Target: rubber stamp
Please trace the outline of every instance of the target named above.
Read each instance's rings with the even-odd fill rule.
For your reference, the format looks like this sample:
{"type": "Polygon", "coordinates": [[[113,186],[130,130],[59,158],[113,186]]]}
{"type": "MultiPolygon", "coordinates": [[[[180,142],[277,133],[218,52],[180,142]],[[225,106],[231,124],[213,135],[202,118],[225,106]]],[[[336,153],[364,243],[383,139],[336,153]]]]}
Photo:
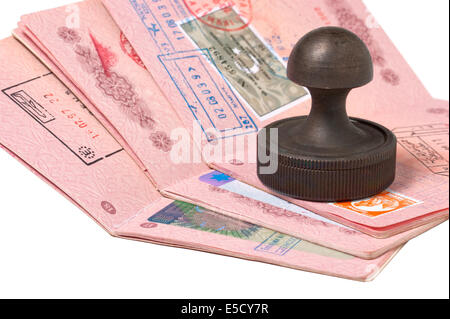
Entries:
{"type": "Polygon", "coordinates": [[[353,33],[345,29],[336,27],[323,27],[306,34],[296,45],[289,58],[287,70],[288,78],[295,83],[308,88],[312,98],[310,115],[284,119],[270,124],[258,137],[258,149],[277,157],[278,161],[278,170],[272,174],[263,174],[260,168],[265,165],[258,158],[258,177],[265,185],[281,194],[305,200],[327,202],[356,200],[372,196],[381,192],[392,184],[395,178],[396,156],[396,137],[390,130],[370,120],[348,117],[346,110],[346,99],[351,90],[368,84],[373,78],[373,65],[370,53],[364,42],[353,33]],[[277,134],[270,133],[277,129],[277,134]]]}

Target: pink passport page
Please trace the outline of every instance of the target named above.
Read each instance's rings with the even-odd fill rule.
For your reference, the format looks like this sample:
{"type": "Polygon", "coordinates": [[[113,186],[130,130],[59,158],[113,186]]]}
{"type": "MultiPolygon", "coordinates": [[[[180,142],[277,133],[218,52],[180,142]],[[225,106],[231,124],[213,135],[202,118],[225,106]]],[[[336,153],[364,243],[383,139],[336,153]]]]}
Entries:
{"type": "Polygon", "coordinates": [[[0,76],[0,145],[7,151],[75,204],[113,235],[131,239],[147,241],[154,243],[205,251],[351,279],[364,281],[373,279],[392,258],[399,249],[395,249],[374,260],[364,260],[267,229],[222,215],[195,205],[164,198],[159,194],[139,167],[69,89],[16,40],[10,38],[0,41],[0,65],[3,72],[0,76]]]}
{"type": "MultiPolygon", "coordinates": [[[[397,132],[407,127],[430,127],[431,133],[427,141],[420,137],[406,147],[402,143],[398,150],[398,168],[396,181],[388,191],[361,202],[319,204],[283,197],[283,199],[331,219],[376,237],[391,236],[448,215],[448,152],[443,148],[435,149],[435,128],[438,133],[437,138],[448,147],[448,141],[441,139],[441,132],[448,137],[448,115],[433,112],[433,101],[421,83],[361,1],[331,0],[309,1],[303,0],[293,1],[245,0],[231,3],[227,1],[188,0],[180,1],[162,0],[158,1],[138,0],[133,1],[103,0],[105,5],[187,128],[200,127],[203,132],[201,143],[218,144],[215,149],[224,150],[225,155],[215,159],[204,156],[205,161],[212,167],[234,178],[270,193],[258,180],[256,172],[256,133],[269,123],[289,116],[304,115],[309,112],[310,100],[306,90],[291,83],[286,77],[286,61],[293,46],[301,36],[315,28],[330,25],[338,25],[354,31],[366,42],[372,55],[375,68],[375,79],[371,84],[356,90],[350,95],[348,109],[349,115],[376,121],[397,132]],[[236,147],[248,143],[242,148],[236,147]]],[[[26,24],[33,29],[38,29],[38,23],[29,17],[26,24]]],[[[249,217],[257,217],[249,211],[249,217]]]]}
{"type": "MultiPolygon", "coordinates": [[[[242,220],[277,230],[328,247],[363,258],[375,258],[429,229],[430,225],[412,230],[386,239],[377,239],[334,222],[303,208],[249,186],[221,173],[211,170],[200,161],[193,164],[177,164],[172,162],[171,153],[175,144],[169,137],[169,132],[179,129],[182,125],[155,83],[103,6],[99,1],[88,1],[77,4],[82,24],[77,30],[65,27],[67,7],[63,7],[24,17],[20,29],[15,31],[15,35],[31,49],[66,85],[79,91],[81,100],[87,100],[86,105],[95,109],[94,114],[101,114],[100,121],[115,127],[110,133],[119,132],[125,141],[124,148],[137,155],[146,168],[146,172],[165,196],[199,205],[242,220]],[[139,113],[133,113],[135,101],[139,101],[139,113]],[[110,63],[102,62],[101,56],[115,57],[109,59],[110,63]],[[142,114],[147,114],[148,121],[141,121],[142,114]],[[122,86],[111,86],[120,83],[125,89],[121,92],[122,86]],[[130,94],[121,97],[120,92],[130,94]],[[131,102],[132,106],[124,105],[131,102]]],[[[188,136],[192,149],[196,147],[188,136]]]]}

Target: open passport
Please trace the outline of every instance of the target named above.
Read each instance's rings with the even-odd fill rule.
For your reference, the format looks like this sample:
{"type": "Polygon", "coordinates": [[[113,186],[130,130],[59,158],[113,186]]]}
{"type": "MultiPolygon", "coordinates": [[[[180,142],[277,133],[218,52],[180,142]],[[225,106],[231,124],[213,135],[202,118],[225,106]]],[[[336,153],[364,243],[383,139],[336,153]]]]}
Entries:
{"type": "Polygon", "coordinates": [[[0,146],[79,207],[110,234],[118,237],[221,254],[344,278],[366,281],[373,279],[405,243],[448,219],[448,165],[449,103],[433,99],[379,26],[369,19],[370,15],[360,0],[279,1],[125,0],[89,0],[66,6],[23,16],[11,38],[0,41],[0,108],[0,146]],[[300,37],[312,29],[327,25],[337,25],[352,30],[365,41],[371,53],[375,68],[375,79],[371,84],[352,93],[349,99],[348,114],[379,122],[392,130],[398,138],[397,179],[389,189],[371,198],[351,202],[313,203],[281,196],[266,188],[256,177],[256,138],[258,131],[271,122],[287,117],[308,114],[311,99],[307,90],[289,81],[286,76],[286,62],[292,47],[300,37]]]}

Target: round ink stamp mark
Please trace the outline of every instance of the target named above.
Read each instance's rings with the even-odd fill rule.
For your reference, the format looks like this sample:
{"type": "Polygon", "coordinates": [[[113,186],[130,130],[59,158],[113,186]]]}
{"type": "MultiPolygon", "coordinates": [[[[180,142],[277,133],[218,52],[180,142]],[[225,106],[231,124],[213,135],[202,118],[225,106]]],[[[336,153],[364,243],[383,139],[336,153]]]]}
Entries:
{"type": "Polygon", "coordinates": [[[102,207],[104,211],[111,215],[115,215],[117,212],[115,208],[110,202],[106,201],[102,201],[101,203],[101,207],[102,207]]]}
{"type": "Polygon", "coordinates": [[[229,32],[242,30],[249,26],[252,21],[253,16],[251,0],[183,0],[186,7],[193,16],[199,21],[210,27],[220,30],[229,32]]]}

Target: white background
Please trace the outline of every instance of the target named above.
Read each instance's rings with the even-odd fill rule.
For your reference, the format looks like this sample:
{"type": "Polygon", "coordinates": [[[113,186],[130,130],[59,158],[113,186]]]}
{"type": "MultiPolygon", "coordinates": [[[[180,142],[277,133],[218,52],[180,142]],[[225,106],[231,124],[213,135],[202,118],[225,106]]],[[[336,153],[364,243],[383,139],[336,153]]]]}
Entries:
{"type": "MultiPolygon", "coordinates": [[[[45,298],[287,298],[375,298],[449,297],[449,226],[448,222],[412,241],[403,249],[374,282],[360,283],[221,256],[112,238],[74,206],[7,154],[0,150],[0,298],[38,297],[45,298]]],[[[366,4],[435,98],[448,99],[449,41],[449,0],[365,0],[366,4]]],[[[8,37],[22,14],[71,3],[63,0],[17,0],[0,2],[0,38],[8,37]]]]}

